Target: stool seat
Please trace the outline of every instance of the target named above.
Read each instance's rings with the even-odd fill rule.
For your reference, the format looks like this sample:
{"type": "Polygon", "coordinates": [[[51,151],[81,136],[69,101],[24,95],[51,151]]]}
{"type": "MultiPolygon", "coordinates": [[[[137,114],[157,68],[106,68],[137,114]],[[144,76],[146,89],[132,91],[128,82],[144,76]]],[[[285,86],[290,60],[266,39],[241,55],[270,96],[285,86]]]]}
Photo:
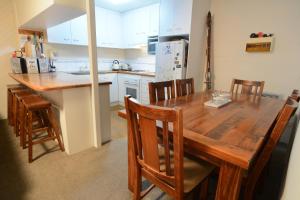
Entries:
{"type": "Polygon", "coordinates": [[[24,97],[22,100],[22,101],[27,110],[35,110],[47,108],[51,107],[51,103],[43,98],[37,95],[35,95],[33,96],[24,97]]]}
{"type": "Polygon", "coordinates": [[[5,86],[9,89],[14,88],[25,88],[25,86],[20,84],[9,84],[5,86]]]}

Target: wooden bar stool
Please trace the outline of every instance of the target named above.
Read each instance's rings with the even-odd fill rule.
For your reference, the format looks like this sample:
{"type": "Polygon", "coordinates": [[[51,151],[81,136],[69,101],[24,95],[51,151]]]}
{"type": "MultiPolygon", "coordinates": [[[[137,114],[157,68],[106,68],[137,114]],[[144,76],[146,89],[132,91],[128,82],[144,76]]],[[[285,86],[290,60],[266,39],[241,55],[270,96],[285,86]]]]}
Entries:
{"type": "MultiPolygon", "coordinates": [[[[14,129],[16,136],[19,136],[23,134],[24,130],[25,112],[24,106],[22,103],[22,99],[26,97],[33,96],[37,96],[36,94],[26,91],[25,91],[15,94],[16,100],[16,120],[15,124],[14,129]]],[[[34,113],[34,122],[39,122],[37,123],[41,124],[41,117],[37,114],[39,113],[34,113]]],[[[20,137],[20,146],[24,147],[22,137],[20,137]]]]}
{"type": "Polygon", "coordinates": [[[33,145],[43,143],[47,141],[57,139],[61,151],[65,151],[60,137],[60,130],[52,109],[51,103],[43,98],[39,96],[29,96],[23,98],[22,101],[25,111],[24,113],[25,115],[24,133],[22,133],[21,138],[24,145],[28,144],[28,155],[29,163],[33,162],[32,153],[32,149],[33,145]],[[41,115],[43,120],[42,127],[38,126],[34,126],[33,120],[33,116],[35,112],[39,112],[41,115]],[[45,136],[40,139],[33,140],[33,134],[45,132],[46,130],[49,134],[45,136]]]}
{"type": "Polygon", "coordinates": [[[9,125],[13,126],[13,91],[21,90],[24,89],[24,86],[16,84],[17,85],[7,85],[7,113],[8,121],[9,125]]]}

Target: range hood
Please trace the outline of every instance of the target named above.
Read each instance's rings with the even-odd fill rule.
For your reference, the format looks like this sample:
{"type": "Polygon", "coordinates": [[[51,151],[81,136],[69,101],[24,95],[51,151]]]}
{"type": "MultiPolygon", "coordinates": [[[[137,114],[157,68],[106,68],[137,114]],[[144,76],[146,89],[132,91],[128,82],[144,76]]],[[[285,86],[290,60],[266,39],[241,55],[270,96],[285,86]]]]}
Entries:
{"type": "Polygon", "coordinates": [[[23,29],[40,30],[48,28],[69,20],[78,17],[82,15],[86,12],[85,9],[85,0],[25,0],[27,1],[21,0],[14,0],[18,24],[18,27],[23,29]]]}

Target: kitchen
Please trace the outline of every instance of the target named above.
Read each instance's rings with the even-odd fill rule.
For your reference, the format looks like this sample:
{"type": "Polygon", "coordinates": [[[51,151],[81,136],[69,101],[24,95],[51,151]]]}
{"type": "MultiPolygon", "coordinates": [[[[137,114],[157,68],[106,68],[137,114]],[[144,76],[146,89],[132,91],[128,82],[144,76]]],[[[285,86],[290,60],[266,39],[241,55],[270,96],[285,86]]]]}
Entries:
{"type": "MultiPolygon", "coordinates": [[[[110,88],[110,101],[112,105],[123,104],[126,91],[133,91],[129,93],[145,104],[149,103],[148,90],[148,82],[155,81],[155,74],[157,63],[160,58],[156,57],[156,49],[159,39],[162,41],[178,35],[187,40],[190,33],[191,16],[189,11],[187,16],[178,16],[179,21],[174,24],[174,28],[170,28],[163,23],[169,24],[159,17],[160,12],[164,13],[169,12],[170,5],[164,5],[160,7],[159,1],[149,1],[133,2],[119,6],[115,4],[104,1],[96,1],[96,7],[95,11],[96,17],[97,47],[101,56],[98,60],[98,69],[100,79],[113,82],[110,88]],[[160,27],[166,27],[164,31],[159,33],[160,27]],[[102,7],[115,9],[110,10],[102,7]]],[[[48,42],[47,47],[51,53],[57,55],[55,59],[56,71],[60,71],[80,75],[89,75],[89,66],[87,56],[87,25],[86,14],[79,17],[47,29],[48,42]]],[[[187,56],[187,51],[186,54],[179,58],[181,63],[187,56]]],[[[191,10],[191,1],[190,3],[188,9],[191,10]]],[[[177,6],[181,8],[182,4],[177,6]]]]}
{"type": "MultiPolygon", "coordinates": [[[[206,90],[207,76],[207,15],[210,10],[212,14],[211,68],[211,77],[212,85],[219,95],[230,89],[230,82],[236,77],[251,80],[262,80],[266,82],[264,92],[259,93],[264,97],[276,97],[272,102],[279,102],[267,116],[274,117],[281,106],[281,100],[286,98],[292,90],[298,88],[297,66],[300,62],[295,59],[299,41],[296,36],[299,31],[291,32],[291,21],[299,16],[296,7],[300,4],[291,0],[288,4],[264,2],[242,3],[235,0],[231,0],[227,3],[214,0],[142,0],[108,0],[82,1],[52,0],[34,4],[35,0],[31,0],[26,3],[20,0],[6,1],[1,11],[8,18],[2,20],[1,25],[7,27],[6,33],[0,31],[0,42],[2,53],[0,59],[4,72],[0,79],[1,99],[6,99],[7,85],[19,83],[35,94],[51,103],[61,130],[61,136],[64,147],[51,153],[50,143],[57,148],[58,143],[49,141],[46,145],[34,145],[32,163],[27,160],[27,148],[23,149],[18,146],[23,137],[16,137],[12,134],[15,130],[4,121],[0,126],[5,133],[0,147],[4,155],[8,152],[3,162],[8,184],[0,181],[0,185],[7,184],[7,192],[0,191],[0,197],[18,199],[41,199],[47,196],[58,199],[131,199],[132,179],[127,174],[132,168],[127,151],[127,134],[130,135],[126,120],[124,96],[129,95],[144,105],[151,103],[149,83],[153,82],[180,79],[193,78],[194,94],[206,90]],[[267,53],[250,53],[244,50],[251,38],[253,32],[258,41],[264,34],[272,38],[262,38],[272,43],[272,50],[267,53]],[[14,191],[13,184],[18,184],[21,192],[10,198],[8,191],[14,191]],[[28,75],[24,70],[20,60],[21,56],[26,57],[28,75]],[[52,186],[56,181],[59,192],[55,193],[52,186]],[[49,187],[43,189],[39,186],[45,181],[49,187]],[[253,16],[249,11],[257,8],[257,15],[253,16]],[[39,172],[49,173],[49,176],[40,177],[39,172]],[[43,65],[45,58],[49,59],[49,66],[43,65]],[[260,3],[263,7],[256,8],[255,3],[260,3]],[[287,70],[283,72],[281,65],[287,66],[287,70]],[[281,9],[289,12],[285,16],[281,9]],[[272,22],[278,20],[279,27],[272,22]],[[20,169],[10,167],[19,165],[20,169]],[[293,38],[293,43],[287,38],[293,38]]],[[[282,199],[293,199],[298,193],[291,184],[297,174],[297,161],[293,160],[292,171],[289,169],[285,191],[282,199]]],[[[196,101],[202,98],[197,94],[192,98],[180,97],[178,105],[186,101],[194,101],[189,108],[184,105],[184,117],[194,120],[192,113],[203,113],[196,101]]],[[[162,197],[168,199],[168,195],[155,187],[149,194],[150,200],[162,197]]],[[[0,107],[1,120],[9,117],[5,100],[0,107]]],[[[164,104],[158,103],[161,107],[176,105],[176,100],[166,100],[164,104]]],[[[198,117],[206,121],[217,112],[213,111],[198,117]]],[[[192,124],[183,120],[184,131],[192,124]]],[[[201,121],[190,128],[197,130],[201,121]]],[[[244,161],[249,157],[242,158],[236,153],[237,158],[244,161]]],[[[296,136],[294,146],[298,147],[296,136]]],[[[235,105],[233,101],[228,107],[235,105]]],[[[258,118],[265,116],[261,113],[258,118]]]]}
{"type": "MultiPolygon", "coordinates": [[[[109,89],[109,99],[111,106],[124,106],[124,95],[131,95],[145,104],[149,104],[148,82],[170,80],[177,78],[184,78],[192,74],[197,84],[202,79],[199,64],[189,67],[187,62],[198,61],[198,56],[193,59],[193,54],[189,55],[189,48],[195,48],[199,44],[189,46],[192,18],[192,12],[193,6],[192,1],[175,3],[171,1],[145,1],[120,3],[119,8],[114,2],[100,1],[95,2],[95,18],[98,58],[97,56],[97,69],[99,82],[111,82],[109,89]],[[185,13],[177,12],[183,8],[187,8],[185,13]],[[168,13],[160,16],[159,13],[168,13]],[[200,72],[195,75],[195,71],[200,72]]],[[[43,41],[41,48],[45,51],[36,55],[32,49],[34,45],[35,37],[28,39],[28,35],[20,35],[20,46],[24,46],[26,57],[49,57],[50,63],[50,71],[57,73],[65,73],[86,79],[90,77],[90,68],[88,48],[87,14],[77,17],[46,29],[46,33],[42,33],[43,41]]],[[[102,119],[98,119],[101,131],[87,137],[85,142],[72,138],[79,138],[81,131],[92,129],[89,116],[83,117],[84,110],[72,116],[79,116],[70,121],[71,116],[67,115],[68,110],[59,109],[63,137],[69,139],[65,140],[66,152],[70,154],[77,153],[94,145],[98,146],[111,140],[111,131],[108,125],[111,121],[105,117],[108,113],[108,106],[103,99],[103,105],[100,101],[102,119]],[[71,124],[90,124],[76,128],[71,124]],[[82,122],[82,118],[88,120],[82,122]]],[[[44,92],[43,95],[50,99],[56,107],[65,108],[69,107],[66,93],[44,92]],[[57,96],[64,96],[64,100],[57,100],[57,96]]],[[[20,73],[19,58],[14,58],[16,65],[14,72],[20,73]]],[[[35,74],[38,70],[33,68],[29,73],[35,74]]],[[[70,96],[80,93],[74,90],[70,96]]],[[[38,65],[45,59],[38,59],[38,65]]],[[[87,97],[86,102],[94,101],[87,97]]],[[[194,9],[198,10],[197,4],[194,4],[194,9]]],[[[32,18],[24,27],[31,23],[32,18]]],[[[202,49],[198,48],[194,53],[202,49]]],[[[88,113],[94,113],[93,109],[88,113]]],[[[81,103],[78,102],[74,108],[81,103]]]]}

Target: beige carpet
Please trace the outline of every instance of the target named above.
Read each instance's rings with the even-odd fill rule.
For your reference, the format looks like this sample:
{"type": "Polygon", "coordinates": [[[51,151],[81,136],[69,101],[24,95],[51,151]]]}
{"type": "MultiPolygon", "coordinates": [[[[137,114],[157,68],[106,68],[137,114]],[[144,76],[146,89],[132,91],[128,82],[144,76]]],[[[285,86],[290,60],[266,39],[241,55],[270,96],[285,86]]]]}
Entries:
{"type": "MultiPolygon", "coordinates": [[[[59,151],[55,142],[49,142],[45,145],[35,145],[33,153],[36,160],[31,164],[28,163],[27,150],[23,150],[19,145],[19,139],[14,136],[10,127],[8,127],[6,121],[0,121],[0,200],[92,200],[100,200],[105,199],[116,200],[131,199],[131,194],[127,188],[127,153],[126,122],[118,117],[116,109],[111,113],[112,125],[112,133],[113,141],[98,149],[93,148],[83,152],[70,156],[63,152],[59,151]],[[45,154],[46,151],[54,151],[49,153],[45,154]]],[[[144,199],[159,199],[164,200],[170,198],[159,190],[155,189],[144,199]]]]}

